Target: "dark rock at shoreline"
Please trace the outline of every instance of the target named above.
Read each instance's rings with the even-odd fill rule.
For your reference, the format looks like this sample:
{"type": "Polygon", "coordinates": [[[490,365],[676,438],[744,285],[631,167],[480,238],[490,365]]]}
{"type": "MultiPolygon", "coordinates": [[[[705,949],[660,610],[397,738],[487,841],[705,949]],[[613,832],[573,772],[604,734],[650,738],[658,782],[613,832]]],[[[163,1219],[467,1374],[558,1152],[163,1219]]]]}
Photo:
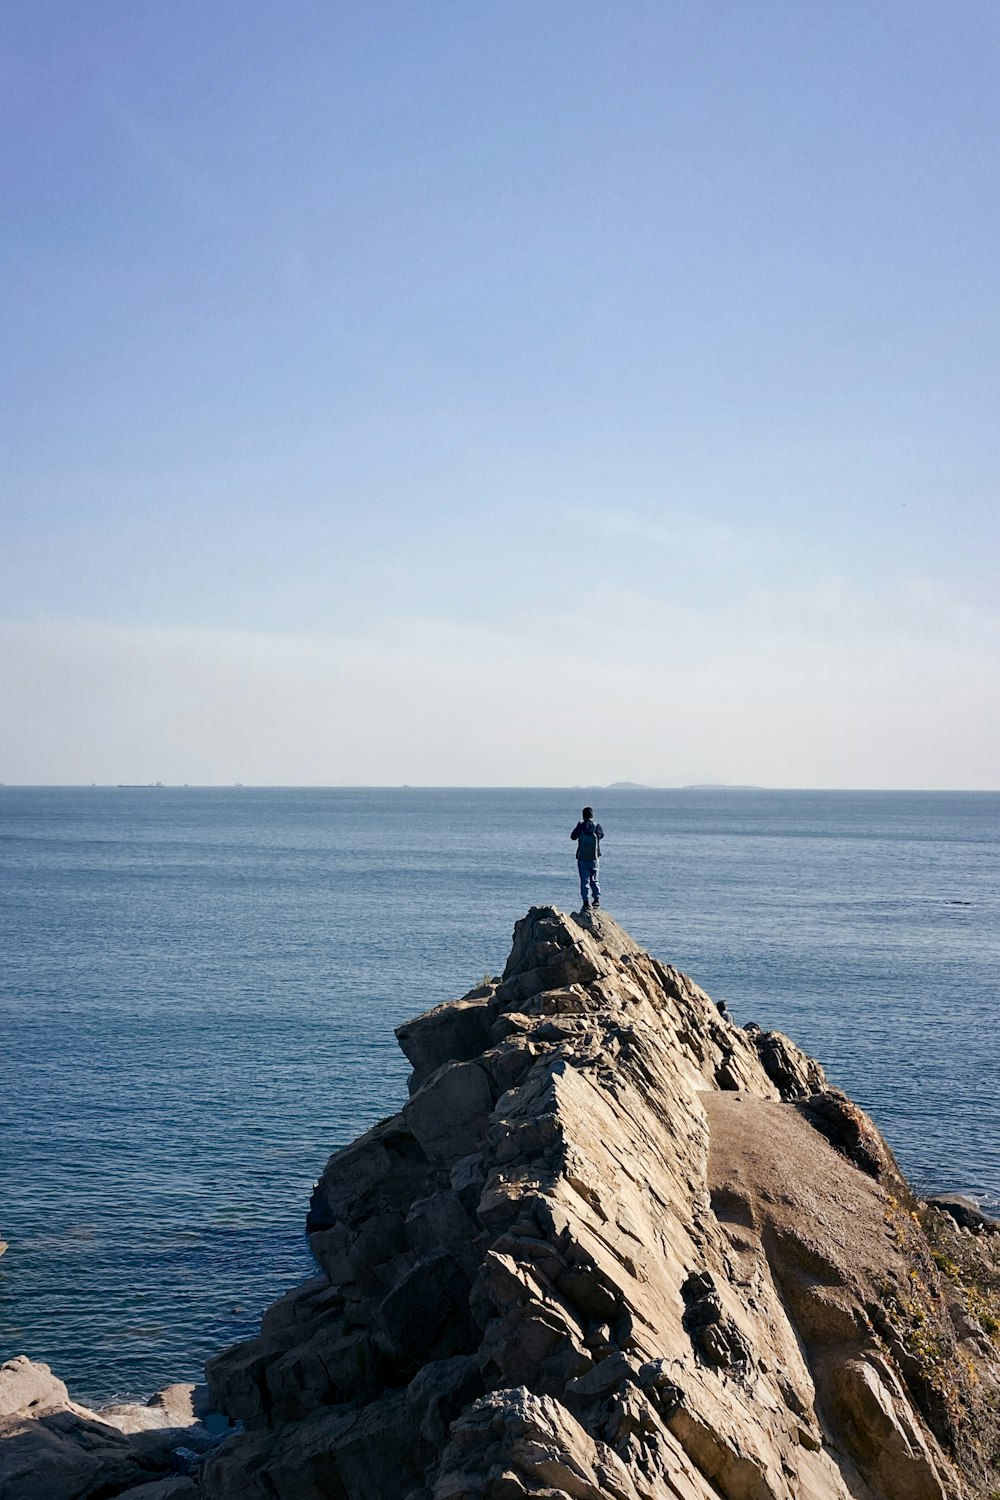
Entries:
{"type": "Polygon", "coordinates": [[[65,1385],[47,1367],[20,1356],[0,1366],[0,1496],[8,1500],[106,1500],[110,1497],[149,1500],[196,1500],[196,1481],[181,1471],[190,1465],[177,1454],[190,1452],[197,1468],[204,1454],[218,1439],[203,1425],[205,1388],[188,1384],[168,1387],[145,1404],[120,1404],[95,1412],[72,1401],[65,1385]]]}
{"type": "Polygon", "coordinates": [[[959,1194],[933,1195],[927,1199],[929,1206],[947,1214],[962,1228],[967,1229],[974,1233],[1000,1233],[1000,1221],[985,1214],[974,1200],[959,1194]]]}

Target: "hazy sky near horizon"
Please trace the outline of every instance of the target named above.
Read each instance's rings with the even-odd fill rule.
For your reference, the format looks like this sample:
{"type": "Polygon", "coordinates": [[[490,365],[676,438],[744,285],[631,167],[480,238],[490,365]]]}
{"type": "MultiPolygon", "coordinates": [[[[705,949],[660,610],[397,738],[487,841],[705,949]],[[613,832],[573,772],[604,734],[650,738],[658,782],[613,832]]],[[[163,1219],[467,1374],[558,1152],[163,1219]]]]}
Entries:
{"type": "Polygon", "coordinates": [[[4,232],[0,249],[0,504],[0,781],[495,784],[728,781],[790,786],[1000,788],[1000,616],[998,566],[1000,240],[1000,12],[993,0],[754,0],[545,0],[284,0],[7,1],[0,41],[4,232]]]}

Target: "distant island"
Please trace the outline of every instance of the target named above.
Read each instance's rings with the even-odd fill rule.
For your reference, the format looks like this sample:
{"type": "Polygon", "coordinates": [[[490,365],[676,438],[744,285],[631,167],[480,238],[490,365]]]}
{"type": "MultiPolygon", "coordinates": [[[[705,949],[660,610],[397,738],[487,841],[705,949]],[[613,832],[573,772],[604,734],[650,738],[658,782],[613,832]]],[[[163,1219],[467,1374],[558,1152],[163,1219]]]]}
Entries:
{"type": "Polygon", "coordinates": [[[644,784],[626,780],[612,782],[601,789],[606,790],[672,790],[695,791],[707,790],[760,791],[766,789],[759,786],[746,784],[706,783],[690,784],[674,788],[654,787],[644,784]]]}

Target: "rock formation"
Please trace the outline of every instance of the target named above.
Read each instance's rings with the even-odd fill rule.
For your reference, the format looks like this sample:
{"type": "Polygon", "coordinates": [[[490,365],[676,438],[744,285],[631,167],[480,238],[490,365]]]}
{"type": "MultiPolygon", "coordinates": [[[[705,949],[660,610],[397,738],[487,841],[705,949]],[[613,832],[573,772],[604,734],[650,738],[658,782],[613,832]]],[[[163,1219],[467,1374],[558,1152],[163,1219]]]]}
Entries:
{"type": "Polygon", "coordinates": [[[518,925],[503,976],[402,1026],[396,1034],[414,1069],[405,1107],[331,1158],[315,1190],[308,1225],[320,1273],[267,1311],[259,1338],[218,1355],[207,1368],[213,1403],[244,1427],[209,1456],[199,1477],[204,1500],[823,1500],[986,1500],[999,1486],[996,1235],[975,1238],[945,1214],[917,1204],[874,1125],[783,1035],[733,1026],[689,979],[643,952],[602,912],[573,917],[535,907],[518,925]]]}
{"type": "Polygon", "coordinates": [[[128,1403],[95,1412],[72,1401],[65,1385],[47,1367],[20,1356],[0,1365],[0,1497],[4,1500],[101,1500],[113,1496],[126,1500],[196,1500],[197,1484],[187,1471],[195,1472],[214,1437],[202,1421],[204,1391],[189,1384],[170,1386],[143,1405],[128,1403]]]}

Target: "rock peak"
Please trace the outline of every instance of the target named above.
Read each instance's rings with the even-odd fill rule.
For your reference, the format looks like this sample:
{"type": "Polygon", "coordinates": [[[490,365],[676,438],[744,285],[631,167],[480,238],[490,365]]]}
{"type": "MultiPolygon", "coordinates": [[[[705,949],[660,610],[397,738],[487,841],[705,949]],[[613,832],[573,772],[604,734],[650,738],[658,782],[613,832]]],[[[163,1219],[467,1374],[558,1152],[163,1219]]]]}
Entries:
{"type": "Polygon", "coordinates": [[[259,1338],[216,1357],[207,1370],[213,1402],[246,1427],[207,1460],[200,1482],[205,1500],[603,1500],[956,1500],[991,1492],[989,1412],[998,1392],[995,1347],[935,1263],[919,1207],[875,1127],[786,1036],[733,1025],[693,981],[641,949],[604,910],[571,916],[543,905],[518,920],[503,974],[399,1027],[397,1037],[413,1069],[403,1108],[332,1157],[314,1191],[308,1226],[320,1274],[267,1311],[259,1338]]]}

